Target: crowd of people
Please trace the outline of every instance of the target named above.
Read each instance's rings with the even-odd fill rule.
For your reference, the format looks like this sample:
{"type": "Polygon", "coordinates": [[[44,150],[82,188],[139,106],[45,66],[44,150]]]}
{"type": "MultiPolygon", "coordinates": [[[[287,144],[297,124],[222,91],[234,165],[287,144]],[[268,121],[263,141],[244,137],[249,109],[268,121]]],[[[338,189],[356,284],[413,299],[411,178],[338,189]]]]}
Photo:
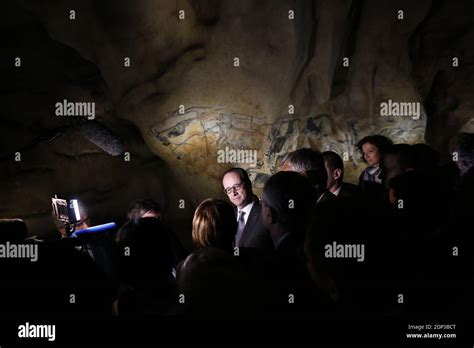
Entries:
{"type": "MultiPolygon", "coordinates": [[[[22,241],[24,235],[15,242],[37,243],[42,256],[37,263],[22,263],[16,260],[2,260],[0,268],[10,286],[2,286],[1,306],[3,314],[22,313],[75,315],[93,313],[106,316],[189,316],[194,318],[279,317],[311,318],[344,313],[401,313],[409,311],[469,311],[472,303],[468,291],[472,286],[472,218],[474,210],[474,134],[460,133],[450,143],[451,162],[440,166],[440,154],[426,144],[393,144],[391,140],[381,135],[366,136],[357,145],[367,166],[360,176],[358,186],[344,181],[344,162],[339,154],[331,151],[322,152],[307,148],[295,150],[284,157],[279,170],[266,181],[261,198],[255,195],[247,172],[241,168],[230,168],[222,174],[222,187],[226,200],[214,198],[206,199],[197,206],[190,231],[195,249],[185,251],[171,226],[166,226],[159,204],[149,199],[136,200],[129,209],[126,223],[113,235],[87,236],[80,240],[69,238],[59,224],[58,229],[63,237],[53,241],[22,241]]],[[[87,214],[84,207],[81,227],[88,227],[87,214]]],[[[16,241],[3,232],[3,240],[16,241]]]]}

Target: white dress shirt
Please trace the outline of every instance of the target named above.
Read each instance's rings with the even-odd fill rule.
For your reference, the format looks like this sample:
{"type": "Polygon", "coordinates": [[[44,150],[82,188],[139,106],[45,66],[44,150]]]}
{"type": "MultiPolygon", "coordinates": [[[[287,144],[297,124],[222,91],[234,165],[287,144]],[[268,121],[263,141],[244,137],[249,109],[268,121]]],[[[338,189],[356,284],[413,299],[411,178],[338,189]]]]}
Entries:
{"type": "Polygon", "coordinates": [[[338,196],[341,190],[342,186],[342,183],[340,187],[339,185],[339,188],[333,192],[331,193],[334,194],[336,196],[338,196]]]}
{"type": "Polygon", "coordinates": [[[245,212],[244,216],[244,220],[245,224],[246,224],[251,210],[254,204],[254,201],[250,202],[252,203],[247,204],[244,208],[240,209],[238,209],[237,218],[237,222],[240,216],[241,211],[245,212]]]}

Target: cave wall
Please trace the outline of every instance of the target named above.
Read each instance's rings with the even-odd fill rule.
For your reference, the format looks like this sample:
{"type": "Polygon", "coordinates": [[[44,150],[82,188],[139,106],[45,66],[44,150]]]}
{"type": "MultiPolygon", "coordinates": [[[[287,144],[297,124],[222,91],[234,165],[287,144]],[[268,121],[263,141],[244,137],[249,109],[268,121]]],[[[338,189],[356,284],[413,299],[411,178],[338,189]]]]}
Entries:
{"type": "Polygon", "coordinates": [[[58,192],[83,196],[99,221],[122,216],[131,200],[144,195],[154,197],[164,205],[170,219],[188,223],[194,205],[206,197],[223,197],[219,180],[224,170],[235,164],[218,162],[218,151],[226,148],[256,150],[258,160],[251,164],[236,164],[247,169],[258,193],[267,177],[277,171],[283,154],[303,146],[349,154],[345,177],[353,183],[364,166],[354,146],[365,135],[376,133],[388,136],[396,142],[427,142],[447,156],[447,141],[460,130],[474,132],[472,115],[474,3],[467,1],[399,1],[221,0],[60,1],[26,0],[5,5],[0,28],[6,39],[1,68],[5,80],[2,87],[1,142],[2,165],[0,215],[26,217],[31,221],[47,221],[50,209],[49,196],[58,192]],[[43,142],[23,153],[21,162],[15,162],[10,154],[59,127],[66,127],[74,121],[54,116],[54,104],[64,99],[96,102],[96,119],[120,138],[131,155],[131,161],[108,155],[73,131],[51,142],[43,142]],[[421,102],[420,118],[380,116],[380,104],[389,99],[402,102],[421,102]],[[177,209],[180,198],[189,203],[185,210],[177,209]],[[22,67],[13,66],[15,56],[22,58],[22,67]],[[453,66],[453,57],[458,57],[459,66],[453,66]],[[348,67],[343,64],[345,57],[349,58],[348,67]]]}
{"type": "Polygon", "coordinates": [[[2,13],[1,30],[4,34],[5,46],[1,61],[2,75],[5,79],[0,97],[3,106],[0,115],[1,124],[0,153],[0,218],[20,217],[27,223],[31,235],[45,236],[54,229],[51,213],[51,197],[56,194],[61,197],[72,195],[79,197],[87,206],[92,224],[98,224],[114,221],[120,224],[124,221],[129,204],[137,198],[150,197],[160,203],[165,218],[183,238],[182,242],[189,248],[191,238],[180,231],[188,230],[193,212],[192,204],[181,207],[174,203],[182,199],[189,201],[188,195],[178,189],[167,164],[147,147],[138,129],[129,122],[114,116],[114,107],[105,94],[104,82],[96,66],[82,57],[73,49],[59,42],[52,40],[39,20],[16,4],[9,4],[2,13]],[[95,101],[95,121],[99,122],[120,139],[129,155],[128,162],[121,156],[113,157],[91,142],[75,128],[77,119],[55,116],[55,103],[64,99],[72,100],[95,101]],[[15,57],[21,57],[21,68],[10,69],[15,57]],[[15,161],[16,153],[20,154],[20,161],[15,161]]]}

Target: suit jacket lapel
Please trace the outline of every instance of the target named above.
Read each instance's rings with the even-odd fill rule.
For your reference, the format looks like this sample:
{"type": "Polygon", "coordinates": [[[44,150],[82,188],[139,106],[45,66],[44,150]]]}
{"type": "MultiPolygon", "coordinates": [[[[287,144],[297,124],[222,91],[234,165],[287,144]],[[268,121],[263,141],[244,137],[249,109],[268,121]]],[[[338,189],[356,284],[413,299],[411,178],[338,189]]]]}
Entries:
{"type": "Polygon", "coordinates": [[[243,245],[244,244],[250,235],[259,217],[260,213],[260,205],[258,199],[259,198],[255,198],[254,203],[251,210],[242,234],[239,245],[243,245]]]}

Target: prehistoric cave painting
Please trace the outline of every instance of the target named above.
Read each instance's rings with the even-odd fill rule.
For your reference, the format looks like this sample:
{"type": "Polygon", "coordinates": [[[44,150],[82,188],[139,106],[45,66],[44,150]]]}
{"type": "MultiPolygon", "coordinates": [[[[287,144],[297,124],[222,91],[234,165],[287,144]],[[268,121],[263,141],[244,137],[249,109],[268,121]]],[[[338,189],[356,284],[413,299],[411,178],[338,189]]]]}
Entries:
{"type": "Polygon", "coordinates": [[[271,175],[266,173],[260,172],[262,171],[258,168],[250,168],[246,170],[252,183],[254,188],[259,192],[259,190],[263,190],[264,185],[265,183],[271,175]]]}
{"type": "Polygon", "coordinates": [[[193,155],[193,151],[189,151],[189,147],[196,144],[196,140],[201,144],[207,144],[204,156],[217,156],[217,150],[226,146],[235,149],[258,149],[261,147],[263,120],[260,118],[250,115],[241,114],[229,111],[222,107],[193,107],[188,108],[181,114],[178,109],[174,111],[166,113],[157,123],[150,127],[150,131],[160,142],[163,146],[171,148],[171,151],[176,158],[180,159],[186,156],[193,155]]]}
{"type": "Polygon", "coordinates": [[[343,158],[343,154],[347,154],[347,157],[353,161],[356,153],[356,146],[359,136],[362,132],[358,123],[355,119],[338,118],[333,115],[327,114],[319,114],[317,115],[308,117],[302,132],[303,134],[303,143],[304,143],[311,147],[320,149],[322,151],[333,151],[339,153],[343,158]]]}
{"type": "MultiPolygon", "coordinates": [[[[174,158],[194,164],[187,170],[210,170],[209,162],[217,158],[218,150],[228,147],[232,149],[254,150],[259,153],[256,165],[239,164],[247,170],[256,189],[262,189],[266,178],[280,169],[282,159],[289,152],[301,147],[317,148],[321,151],[335,151],[345,158],[347,177],[356,177],[363,166],[356,145],[362,137],[371,133],[374,126],[358,115],[338,115],[330,113],[312,113],[306,117],[296,114],[286,114],[278,118],[271,124],[264,123],[263,118],[231,111],[222,106],[193,106],[168,112],[150,127],[151,135],[161,143],[163,152],[171,154],[174,158]],[[207,167],[202,163],[208,163],[207,167]]],[[[380,133],[394,139],[408,138],[404,141],[413,143],[422,140],[424,122],[419,120],[410,120],[410,122],[395,118],[386,118],[376,115],[373,123],[383,124],[380,133]]]]}
{"type": "Polygon", "coordinates": [[[272,126],[269,132],[267,149],[265,152],[265,157],[271,173],[278,171],[282,160],[286,154],[300,147],[310,147],[319,149],[322,151],[332,150],[341,154],[345,152],[352,156],[355,149],[355,145],[357,137],[356,125],[355,121],[346,122],[343,124],[338,124],[334,116],[327,114],[319,114],[305,118],[295,115],[285,115],[278,119],[272,126]]]}
{"type": "Polygon", "coordinates": [[[269,143],[264,154],[271,173],[272,173],[278,168],[283,157],[289,152],[296,149],[299,132],[298,126],[300,121],[296,115],[292,115],[286,114],[275,121],[269,131],[268,139],[269,143]]]}

